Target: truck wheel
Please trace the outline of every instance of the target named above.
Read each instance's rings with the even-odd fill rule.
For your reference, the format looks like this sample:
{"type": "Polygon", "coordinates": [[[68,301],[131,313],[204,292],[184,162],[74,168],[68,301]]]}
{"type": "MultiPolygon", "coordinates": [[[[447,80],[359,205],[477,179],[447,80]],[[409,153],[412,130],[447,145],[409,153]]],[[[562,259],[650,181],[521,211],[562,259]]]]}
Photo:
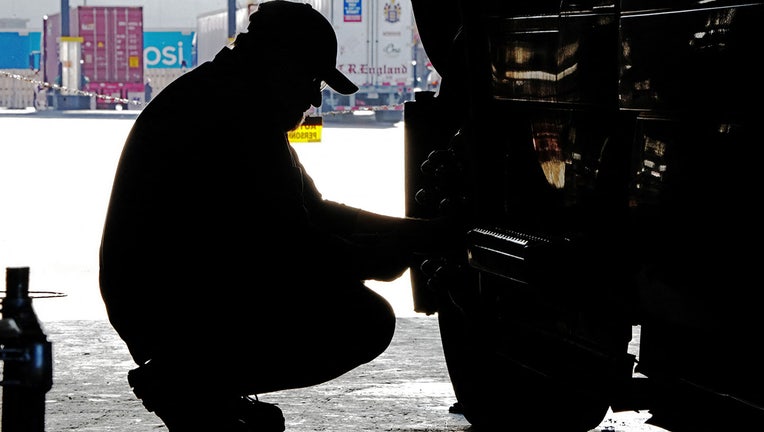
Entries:
{"type": "Polygon", "coordinates": [[[447,367],[458,404],[467,420],[478,430],[535,429],[541,426],[549,430],[558,429],[573,432],[585,432],[597,427],[605,417],[609,406],[608,402],[548,382],[507,358],[501,357],[496,351],[496,330],[482,324],[479,319],[470,318],[449,301],[439,308],[438,315],[442,343],[447,367]]]}

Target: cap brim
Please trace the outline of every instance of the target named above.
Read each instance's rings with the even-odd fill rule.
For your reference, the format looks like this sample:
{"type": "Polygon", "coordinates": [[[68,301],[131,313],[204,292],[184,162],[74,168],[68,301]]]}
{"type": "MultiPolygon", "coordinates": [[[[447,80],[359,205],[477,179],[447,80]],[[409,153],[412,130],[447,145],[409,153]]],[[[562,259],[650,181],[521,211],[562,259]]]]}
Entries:
{"type": "Polygon", "coordinates": [[[337,92],[344,95],[349,95],[356,92],[360,89],[337,69],[332,69],[322,74],[321,79],[330,87],[337,92]]]}

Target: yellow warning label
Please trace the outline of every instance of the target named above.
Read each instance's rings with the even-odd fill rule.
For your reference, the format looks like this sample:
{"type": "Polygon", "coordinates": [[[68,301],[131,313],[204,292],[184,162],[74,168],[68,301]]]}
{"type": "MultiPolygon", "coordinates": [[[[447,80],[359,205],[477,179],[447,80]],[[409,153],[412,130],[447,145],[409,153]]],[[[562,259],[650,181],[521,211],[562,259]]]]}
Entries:
{"type": "Polygon", "coordinates": [[[288,133],[288,138],[290,142],[321,142],[322,126],[322,117],[318,116],[308,116],[300,127],[288,133]]]}

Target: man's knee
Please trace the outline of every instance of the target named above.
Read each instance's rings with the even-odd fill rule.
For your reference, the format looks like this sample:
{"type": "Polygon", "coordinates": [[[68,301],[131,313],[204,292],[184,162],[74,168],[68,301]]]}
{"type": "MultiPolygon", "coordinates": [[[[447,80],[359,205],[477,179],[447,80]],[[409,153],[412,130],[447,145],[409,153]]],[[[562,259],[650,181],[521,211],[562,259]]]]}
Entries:
{"type": "Polygon", "coordinates": [[[369,317],[374,320],[368,324],[365,329],[365,334],[359,335],[359,339],[363,340],[366,347],[366,355],[363,362],[367,362],[372,360],[384,352],[389,346],[394,336],[396,325],[396,318],[392,308],[387,305],[387,308],[383,308],[377,313],[369,317]]]}

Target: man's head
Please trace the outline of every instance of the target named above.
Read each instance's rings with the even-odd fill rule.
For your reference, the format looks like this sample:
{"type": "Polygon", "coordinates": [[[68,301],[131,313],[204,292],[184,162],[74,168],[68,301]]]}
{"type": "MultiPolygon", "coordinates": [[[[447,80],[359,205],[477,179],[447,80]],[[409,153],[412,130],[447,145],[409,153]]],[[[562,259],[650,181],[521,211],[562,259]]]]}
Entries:
{"type": "Polygon", "coordinates": [[[260,4],[255,12],[250,15],[247,32],[239,35],[235,41],[234,50],[239,51],[250,71],[257,71],[258,76],[268,81],[261,84],[275,93],[279,103],[283,104],[288,116],[298,116],[297,111],[302,113],[308,110],[311,104],[316,107],[321,106],[322,98],[321,92],[324,83],[340,94],[351,94],[357,92],[359,88],[337,69],[337,38],[331,23],[320,13],[308,4],[282,0],[271,0],[260,4]]]}
{"type": "Polygon", "coordinates": [[[357,91],[358,87],[336,68],[337,54],[337,38],[331,23],[320,13],[308,4],[284,0],[272,0],[261,3],[254,13],[250,15],[248,29],[248,44],[253,43],[258,45],[257,50],[267,50],[281,55],[302,73],[324,82],[340,94],[351,94],[357,91]]]}

